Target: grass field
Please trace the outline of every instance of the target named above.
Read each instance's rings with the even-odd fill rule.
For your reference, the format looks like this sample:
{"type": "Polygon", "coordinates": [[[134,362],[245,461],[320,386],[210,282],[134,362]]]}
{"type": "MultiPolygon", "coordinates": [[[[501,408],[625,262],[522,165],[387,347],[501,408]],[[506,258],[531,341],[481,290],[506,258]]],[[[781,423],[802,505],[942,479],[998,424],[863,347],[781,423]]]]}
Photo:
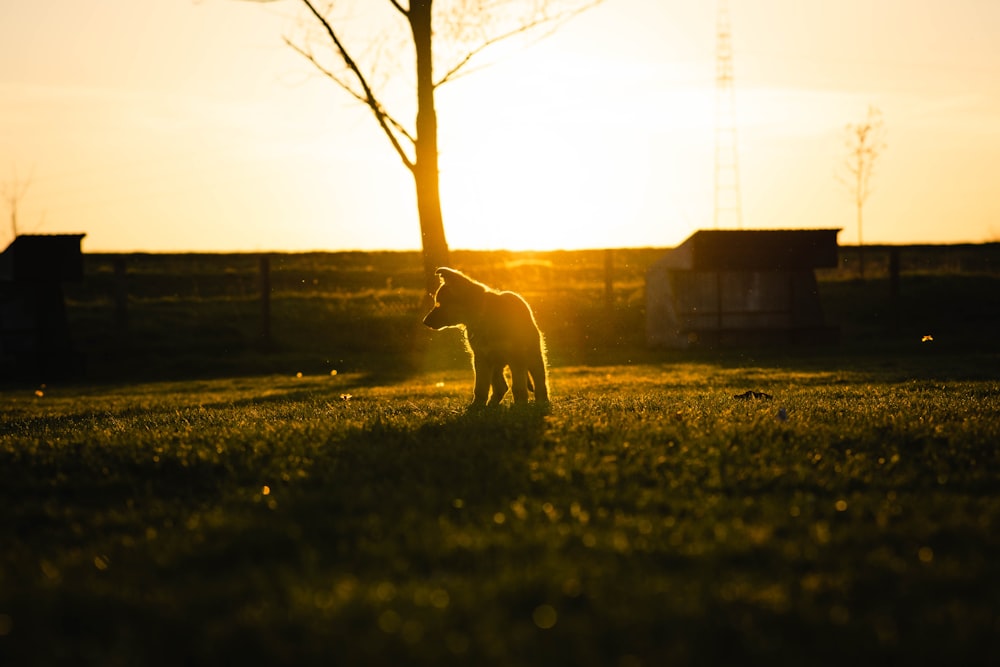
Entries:
{"type": "Polygon", "coordinates": [[[502,409],[466,415],[472,373],[461,368],[395,378],[357,373],[278,375],[140,384],[69,385],[4,391],[0,449],[0,664],[176,665],[181,664],[497,665],[990,664],[1000,646],[1000,393],[996,353],[940,354],[931,343],[903,356],[859,359],[746,355],[618,366],[562,366],[554,369],[551,411],[502,409]],[[747,390],[765,391],[774,399],[734,399],[747,390]]]}

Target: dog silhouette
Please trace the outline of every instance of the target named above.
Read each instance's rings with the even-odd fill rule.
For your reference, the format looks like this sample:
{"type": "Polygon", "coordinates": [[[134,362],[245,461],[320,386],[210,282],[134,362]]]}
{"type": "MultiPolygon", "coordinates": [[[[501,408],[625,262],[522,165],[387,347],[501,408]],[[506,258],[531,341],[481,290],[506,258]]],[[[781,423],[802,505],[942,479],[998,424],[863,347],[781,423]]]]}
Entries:
{"type": "Polygon", "coordinates": [[[548,403],[547,363],[543,336],[539,330],[530,307],[520,295],[507,291],[497,291],[455,269],[441,267],[435,272],[442,282],[434,295],[434,308],[422,319],[425,325],[435,330],[456,326],[464,330],[467,348],[472,356],[475,379],[473,407],[499,405],[510,388],[515,405],[527,403],[530,390],[538,403],[548,403]],[[506,382],[505,371],[509,366],[511,385],[506,382]]]}

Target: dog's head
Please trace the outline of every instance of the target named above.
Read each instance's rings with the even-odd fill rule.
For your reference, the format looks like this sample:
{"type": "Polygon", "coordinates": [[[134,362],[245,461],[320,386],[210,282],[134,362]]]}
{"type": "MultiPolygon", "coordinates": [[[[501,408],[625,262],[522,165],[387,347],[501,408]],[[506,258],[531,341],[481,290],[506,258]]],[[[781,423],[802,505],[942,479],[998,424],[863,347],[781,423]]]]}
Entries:
{"type": "Polygon", "coordinates": [[[489,290],[486,286],[453,269],[443,267],[437,269],[436,274],[442,282],[434,295],[435,303],[433,309],[422,319],[425,325],[436,330],[468,324],[471,318],[475,316],[481,306],[483,295],[489,290]]]}

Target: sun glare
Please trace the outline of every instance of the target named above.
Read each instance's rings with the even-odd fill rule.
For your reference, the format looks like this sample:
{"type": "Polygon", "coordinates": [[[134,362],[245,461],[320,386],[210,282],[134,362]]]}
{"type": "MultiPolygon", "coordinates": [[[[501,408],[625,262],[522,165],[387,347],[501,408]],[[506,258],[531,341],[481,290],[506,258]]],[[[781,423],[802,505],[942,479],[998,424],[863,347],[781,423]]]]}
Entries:
{"type": "Polygon", "coordinates": [[[616,239],[623,225],[653,224],[641,219],[648,200],[656,150],[646,118],[630,122],[627,116],[635,111],[610,94],[607,105],[598,107],[580,92],[585,86],[560,55],[531,61],[534,69],[523,63],[481,71],[462,90],[441,100],[441,197],[450,243],[455,248],[528,250],[571,249],[622,245],[616,239]]]}
{"type": "Polygon", "coordinates": [[[474,143],[443,155],[441,185],[443,208],[454,247],[489,249],[567,249],[610,245],[607,236],[608,229],[617,220],[634,217],[646,186],[649,156],[646,150],[626,142],[611,145],[581,136],[571,128],[555,133],[545,126],[532,129],[521,126],[514,128],[495,128],[474,143]]]}

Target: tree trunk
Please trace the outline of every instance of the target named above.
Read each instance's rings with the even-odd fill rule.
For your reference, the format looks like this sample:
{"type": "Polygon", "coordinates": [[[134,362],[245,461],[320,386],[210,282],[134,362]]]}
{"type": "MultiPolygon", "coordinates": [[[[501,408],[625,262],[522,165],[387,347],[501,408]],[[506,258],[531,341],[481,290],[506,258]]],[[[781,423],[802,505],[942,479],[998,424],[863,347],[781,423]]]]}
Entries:
{"type": "Polygon", "coordinates": [[[436,269],[449,264],[449,250],[445,235],[440,201],[437,124],[432,66],[432,0],[412,0],[410,4],[409,19],[415,45],[417,84],[417,106],[415,156],[413,171],[422,241],[425,279],[428,292],[433,292],[438,285],[438,280],[434,273],[436,269]]]}

